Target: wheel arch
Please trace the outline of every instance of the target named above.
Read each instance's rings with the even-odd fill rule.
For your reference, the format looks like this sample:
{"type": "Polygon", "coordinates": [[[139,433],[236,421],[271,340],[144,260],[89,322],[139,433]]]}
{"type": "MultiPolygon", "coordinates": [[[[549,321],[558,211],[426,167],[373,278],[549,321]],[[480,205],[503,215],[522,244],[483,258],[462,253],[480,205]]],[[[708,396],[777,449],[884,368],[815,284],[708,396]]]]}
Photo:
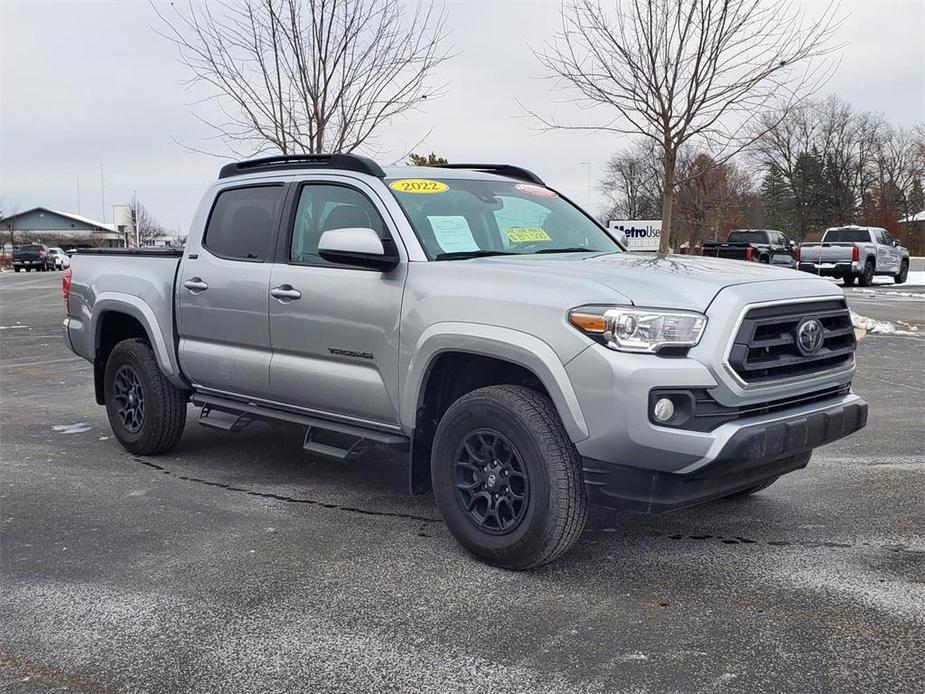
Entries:
{"type": "Polygon", "coordinates": [[[169,380],[179,387],[187,387],[179,373],[172,342],[168,342],[152,309],[138,297],[127,295],[112,296],[102,295],[94,302],[90,334],[93,340],[90,352],[93,356],[95,393],[98,404],[104,404],[103,389],[103,378],[106,362],[114,346],[124,339],[136,338],[144,340],[151,348],[160,369],[169,380]]]}
{"type": "Polygon", "coordinates": [[[512,329],[468,324],[439,324],[424,332],[415,348],[409,367],[401,404],[401,420],[412,436],[410,478],[412,493],[429,490],[430,450],[437,423],[450,404],[467,392],[486,386],[504,384],[525,385],[541,391],[550,398],[571,440],[576,442],[588,437],[588,430],[576,395],[561,360],[549,345],[538,338],[512,329]]]}

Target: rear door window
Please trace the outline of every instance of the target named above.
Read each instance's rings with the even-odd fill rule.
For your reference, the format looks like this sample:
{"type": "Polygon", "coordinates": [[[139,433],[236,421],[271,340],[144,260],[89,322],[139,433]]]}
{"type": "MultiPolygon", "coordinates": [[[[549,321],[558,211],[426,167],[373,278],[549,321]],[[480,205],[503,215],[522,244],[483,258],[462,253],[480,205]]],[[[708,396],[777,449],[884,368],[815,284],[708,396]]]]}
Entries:
{"type": "Polygon", "coordinates": [[[284,186],[280,184],[231,189],[220,192],[212,209],[202,245],[215,255],[228,259],[263,263],[271,254],[278,222],[278,218],[284,195],[284,186]]]}

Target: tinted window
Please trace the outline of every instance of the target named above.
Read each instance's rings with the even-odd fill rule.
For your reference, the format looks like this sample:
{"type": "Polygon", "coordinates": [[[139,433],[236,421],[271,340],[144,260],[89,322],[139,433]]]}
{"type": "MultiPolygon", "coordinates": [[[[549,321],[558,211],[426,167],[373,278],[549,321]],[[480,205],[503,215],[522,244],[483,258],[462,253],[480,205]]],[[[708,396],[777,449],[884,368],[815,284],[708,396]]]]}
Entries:
{"type": "Polygon", "coordinates": [[[893,245],[893,238],[889,232],[885,230],[881,232],[882,242],[887,245],[893,245]]]}
{"type": "Polygon", "coordinates": [[[219,194],[207,226],[203,245],[216,255],[227,258],[256,261],[266,260],[270,254],[275,234],[276,222],[283,197],[283,185],[275,185],[227,190],[219,194]]]}
{"type": "Polygon", "coordinates": [[[729,234],[727,241],[734,243],[754,243],[763,244],[768,243],[768,232],[760,231],[734,231],[729,234]]]}
{"type": "Polygon", "coordinates": [[[318,246],[321,235],[327,231],[345,228],[370,228],[377,232],[382,239],[386,237],[385,225],[380,215],[368,198],[355,189],[340,185],[310,184],[302,188],[295,217],[290,249],[290,262],[304,264],[327,264],[318,254],[318,246]]]}
{"type": "Polygon", "coordinates": [[[19,250],[26,251],[40,251],[45,250],[45,247],[41,245],[22,245],[19,250]]]}
{"type": "Polygon", "coordinates": [[[857,229],[833,229],[826,232],[823,238],[824,242],[842,243],[855,242],[866,242],[870,241],[870,235],[867,230],[857,229]]]}

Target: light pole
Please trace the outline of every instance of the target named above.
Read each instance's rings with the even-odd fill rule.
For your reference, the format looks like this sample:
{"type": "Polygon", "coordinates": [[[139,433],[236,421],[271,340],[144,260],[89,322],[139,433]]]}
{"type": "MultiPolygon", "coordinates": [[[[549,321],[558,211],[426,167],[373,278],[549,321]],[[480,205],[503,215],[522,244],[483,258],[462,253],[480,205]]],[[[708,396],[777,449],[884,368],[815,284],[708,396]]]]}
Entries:
{"type": "Polygon", "coordinates": [[[591,162],[579,162],[578,164],[587,166],[587,178],[586,201],[586,208],[590,209],[591,197],[591,162]]]}

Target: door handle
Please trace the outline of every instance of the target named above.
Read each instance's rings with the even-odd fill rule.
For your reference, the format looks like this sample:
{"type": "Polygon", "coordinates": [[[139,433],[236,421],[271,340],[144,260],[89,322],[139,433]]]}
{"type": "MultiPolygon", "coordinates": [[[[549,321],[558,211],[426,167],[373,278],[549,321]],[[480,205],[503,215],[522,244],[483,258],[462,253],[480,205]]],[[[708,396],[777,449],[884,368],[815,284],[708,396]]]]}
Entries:
{"type": "Polygon", "coordinates": [[[208,284],[199,277],[194,277],[183,282],[183,284],[186,289],[195,294],[203,292],[208,289],[208,284]]]}
{"type": "Polygon", "coordinates": [[[290,284],[284,284],[270,290],[270,295],[275,298],[281,303],[288,303],[294,300],[301,298],[301,292],[295,289],[290,284]]]}

